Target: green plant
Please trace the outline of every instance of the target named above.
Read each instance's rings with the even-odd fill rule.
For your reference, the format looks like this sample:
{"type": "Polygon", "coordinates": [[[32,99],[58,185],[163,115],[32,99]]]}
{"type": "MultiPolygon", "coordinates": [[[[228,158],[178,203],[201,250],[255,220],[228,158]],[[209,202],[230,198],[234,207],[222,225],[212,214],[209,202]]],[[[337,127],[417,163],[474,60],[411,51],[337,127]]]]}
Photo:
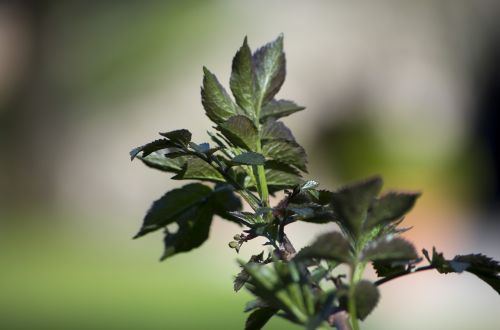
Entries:
{"type": "Polygon", "coordinates": [[[209,133],[214,145],[192,143],[190,132],[184,129],[162,133],[163,138],[133,149],[130,157],[141,159],[147,166],[175,174],[172,179],[214,182],[213,186],[191,183],[168,192],[152,205],[136,238],[160,229],[165,230],[163,259],[200,246],[208,237],[212,218],[216,215],[242,226],[242,230],[228,245],[238,252],[244,243],[258,237],[264,237],[269,248],[267,255],[263,251],[252,256],[248,262],[239,261],[242,269],[234,281],[235,292],[245,286],[257,298],[247,304],[245,310],[250,312],[245,329],[261,329],[274,314],[311,329],[336,327],[340,329],[359,329],[358,319],[363,321],[375,307],[379,299],[378,285],[408,274],[431,269],[444,273],[467,271],[476,275],[500,293],[499,263],[481,254],[460,255],[448,260],[434,248],[431,254],[422,250],[428,265],[416,267],[422,260],[411,243],[399,236],[409,228],[398,228],[404,216],[414,205],[419,193],[389,192],[379,197],[383,181],[376,177],[331,191],[318,189],[318,182],[302,179],[301,173],[306,172],[306,154],[287,127],[279,119],[304,109],[293,102],[274,98],[285,80],[285,55],[283,51],[283,36],[252,53],[246,38],[233,59],[230,86],[235,102],[210,71],[205,68],[201,95],[206,114],[215,125],[216,133],[209,133]],[[297,221],[316,223],[336,223],[342,232],[327,232],[297,252],[286,234],[286,226],[297,221]],[[362,279],[365,268],[371,262],[380,279],[374,282],[362,279]],[[349,270],[348,275],[333,276],[332,271],[342,264],[349,270]],[[283,197],[275,206],[270,204],[269,196],[281,193],[283,197]],[[252,207],[252,212],[243,212],[239,195],[252,207]]]}

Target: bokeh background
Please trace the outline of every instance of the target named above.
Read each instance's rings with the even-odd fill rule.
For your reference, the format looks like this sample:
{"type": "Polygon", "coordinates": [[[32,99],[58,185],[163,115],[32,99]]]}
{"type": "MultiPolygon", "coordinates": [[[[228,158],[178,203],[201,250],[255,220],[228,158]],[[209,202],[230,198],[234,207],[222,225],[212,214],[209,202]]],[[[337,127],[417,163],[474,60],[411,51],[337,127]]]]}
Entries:
{"type": "MultiPolygon", "coordinates": [[[[424,191],[414,210],[404,221],[415,228],[406,235],[417,247],[431,249],[434,243],[448,258],[460,253],[481,252],[500,260],[499,164],[500,58],[500,7],[496,1],[228,1],[0,1],[0,270],[0,329],[239,329],[247,316],[241,312],[249,294],[232,292],[232,276],[238,272],[235,253],[226,246],[239,228],[219,219],[212,228],[211,239],[198,250],[158,263],[162,247],[161,232],[136,241],[131,240],[151,202],[180,183],[137,162],[130,163],[128,150],[156,137],[156,132],[188,127],[197,141],[206,142],[209,123],[202,110],[199,92],[204,64],[227,86],[231,59],[246,34],[254,49],[284,32],[288,75],[280,95],[309,108],[285,120],[309,154],[309,176],[329,189],[377,173],[385,178],[386,188],[424,191]]],[[[498,329],[499,295],[471,275],[440,275],[430,271],[381,286],[382,298],[377,309],[362,326],[367,329],[498,329]]],[[[300,247],[325,227],[293,224],[290,236],[300,247]]],[[[278,318],[270,323],[268,329],[298,329],[278,318]]],[[[244,247],[239,257],[246,259],[253,249],[244,247]]]]}

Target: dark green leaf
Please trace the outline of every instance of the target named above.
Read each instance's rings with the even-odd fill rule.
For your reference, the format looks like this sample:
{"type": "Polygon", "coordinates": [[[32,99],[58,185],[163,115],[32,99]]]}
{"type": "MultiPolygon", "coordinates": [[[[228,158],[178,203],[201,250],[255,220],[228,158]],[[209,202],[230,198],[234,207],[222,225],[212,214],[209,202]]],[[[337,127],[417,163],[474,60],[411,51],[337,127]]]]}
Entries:
{"type": "Polygon", "coordinates": [[[201,180],[215,182],[225,182],[224,177],[213,167],[203,160],[199,158],[195,157],[190,157],[185,164],[183,170],[171,179],[180,180],[201,180]]]}
{"type": "Polygon", "coordinates": [[[211,201],[213,205],[215,214],[225,219],[233,222],[240,223],[231,213],[241,210],[242,206],[241,199],[234,193],[234,189],[231,185],[218,183],[215,187],[213,195],[211,198],[211,201]]]}
{"type": "Polygon", "coordinates": [[[268,118],[272,118],[276,119],[287,116],[294,113],[305,109],[305,107],[299,106],[292,101],[284,100],[272,100],[264,105],[261,111],[260,117],[260,121],[263,122],[268,118]]]}
{"type": "Polygon", "coordinates": [[[338,232],[330,232],[319,236],[310,246],[305,247],[298,252],[294,259],[297,260],[302,260],[315,258],[320,259],[332,260],[349,263],[351,262],[351,255],[348,241],[338,232]]]}
{"type": "Polygon", "coordinates": [[[222,123],[217,127],[224,135],[227,139],[235,145],[240,147],[251,151],[255,151],[256,149],[258,138],[258,134],[257,129],[251,120],[247,117],[243,115],[239,115],[231,117],[223,123],[222,123]]]}
{"type": "Polygon", "coordinates": [[[244,312],[249,312],[258,308],[270,307],[266,302],[261,299],[257,298],[257,299],[247,302],[244,309],[244,312]]]}
{"type": "Polygon", "coordinates": [[[403,217],[414,205],[416,200],[421,195],[418,193],[406,193],[390,192],[381,197],[374,202],[369,212],[365,226],[366,230],[372,228],[377,225],[386,225],[403,217]]]}
{"type": "Polygon", "coordinates": [[[269,307],[265,308],[260,308],[256,310],[250,314],[246,321],[245,328],[245,330],[258,330],[262,329],[267,322],[277,313],[278,309],[272,308],[273,307],[269,307]]]}
{"type": "Polygon", "coordinates": [[[405,266],[399,263],[390,261],[375,261],[372,263],[374,270],[375,270],[378,277],[384,277],[403,272],[405,271],[405,266]]]}
{"type": "Polygon", "coordinates": [[[456,272],[460,272],[460,270],[464,270],[473,274],[477,276],[488,284],[500,295],[500,267],[499,263],[491,258],[481,254],[470,254],[468,255],[458,255],[453,258],[450,262],[451,266],[456,272]]]}
{"type": "Polygon", "coordinates": [[[360,259],[365,262],[370,261],[400,261],[404,262],[414,260],[418,258],[418,256],[414,247],[411,243],[401,238],[390,235],[374,241],[369,242],[363,250],[360,259]]]}
{"type": "Polygon", "coordinates": [[[253,61],[251,51],[248,45],[246,36],[243,43],[243,44],[234,57],[232,65],[232,71],[230,79],[230,87],[238,105],[243,109],[250,118],[255,118],[256,89],[256,85],[253,61]]]}
{"type": "Polygon", "coordinates": [[[139,147],[135,148],[130,151],[131,160],[133,160],[141,151],[142,153],[142,157],[145,157],[153,152],[160,150],[175,147],[177,146],[172,142],[166,139],[159,139],[139,147]]]}
{"type": "Polygon", "coordinates": [[[187,145],[191,140],[192,135],[188,130],[184,129],[179,129],[181,130],[176,130],[164,133],[159,134],[167,138],[175,143],[178,143],[184,146],[188,146],[187,145]]]}
{"type": "MultiPolygon", "coordinates": [[[[265,170],[266,178],[269,190],[271,193],[279,190],[292,188],[297,185],[302,183],[302,179],[299,172],[294,168],[285,164],[278,163],[273,161],[267,161],[265,165],[265,170]]],[[[247,183],[248,186],[252,187],[252,183],[247,183]]]]}
{"type": "Polygon", "coordinates": [[[172,190],[168,192],[158,200],[154,202],[144,218],[143,224],[139,232],[134,238],[137,238],[146,234],[164,227],[167,225],[176,221],[186,213],[190,213],[192,209],[196,209],[207,200],[212,192],[210,188],[204,185],[196,183],[189,184],[177,189],[172,190]]]}
{"type": "Polygon", "coordinates": [[[335,212],[339,218],[339,223],[343,229],[349,233],[355,238],[359,236],[369,208],[373,201],[380,191],[382,187],[382,179],[379,177],[375,177],[368,180],[360,182],[344,187],[333,194],[332,199],[332,204],[335,212]]]}
{"type": "Polygon", "coordinates": [[[206,203],[199,207],[190,209],[184,213],[177,219],[178,229],[174,234],[166,230],[165,233],[164,243],[165,249],[161,259],[162,260],[181,252],[186,252],[191,250],[200,246],[208,239],[211,222],[212,222],[213,214],[210,204],[206,203]]]}
{"type": "Polygon", "coordinates": [[[221,123],[233,116],[241,113],[241,111],[233,101],[214,75],[206,68],[204,66],[203,71],[204,71],[203,86],[201,90],[202,102],[207,115],[214,123],[221,123]]]}
{"type": "Polygon", "coordinates": [[[307,157],[304,149],[297,143],[293,141],[289,141],[281,139],[271,140],[265,141],[262,147],[262,153],[267,157],[281,163],[292,165],[305,172],[307,172],[306,164],[307,162],[307,157]]]}
{"type": "Polygon", "coordinates": [[[154,152],[145,157],[141,156],[137,156],[142,162],[148,166],[162,171],[174,173],[179,173],[183,168],[186,162],[186,157],[169,158],[164,155],[157,152],[154,152]]]}
{"type": "Polygon", "coordinates": [[[252,228],[255,225],[260,224],[264,224],[265,222],[262,218],[262,216],[253,213],[247,212],[230,212],[231,215],[236,218],[245,225],[252,228]]]}
{"type": "Polygon", "coordinates": [[[284,81],[286,73],[286,66],[285,55],[283,51],[283,35],[281,35],[275,40],[267,44],[259,49],[253,54],[253,58],[255,66],[255,71],[258,87],[258,92],[263,105],[272,99],[280,89],[284,81]]]}
{"type": "Polygon", "coordinates": [[[290,129],[283,124],[282,122],[273,120],[267,120],[263,126],[261,137],[262,140],[272,140],[279,139],[289,141],[296,141],[290,129]]]}
{"type": "Polygon", "coordinates": [[[231,162],[238,164],[249,165],[263,165],[265,162],[265,158],[262,154],[254,152],[246,152],[239,155],[238,155],[231,159],[231,162]]]}
{"type": "Polygon", "coordinates": [[[355,302],[356,306],[357,316],[360,320],[364,320],[372,311],[376,306],[378,302],[379,298],[379,292],[376,286],[372,283],[366,280],[362,280],[356,284],[355,291],[355,302]]]}

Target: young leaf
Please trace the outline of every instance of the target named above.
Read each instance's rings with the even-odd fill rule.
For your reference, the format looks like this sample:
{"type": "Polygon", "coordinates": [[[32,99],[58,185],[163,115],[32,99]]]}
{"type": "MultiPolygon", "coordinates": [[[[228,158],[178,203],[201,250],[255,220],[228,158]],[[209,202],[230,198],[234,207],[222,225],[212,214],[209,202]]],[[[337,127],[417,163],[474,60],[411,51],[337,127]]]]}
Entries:
{"type": "Polygon", "coordinates": [[[251,313],[249,317],[247,318],[245,326],[245,330],[258,330],[262,329],[267,322],[278,312],[278,309],[270,307],[260,308],[251,313]]]}
{"type": "Polygon", "coordinates": [[[231,117],[217,127],[223,134],[227,139],[235,145],[250,151],[255,151],[258,139],[258,133],[257,129],[252,121],[247,117],[243,115],[239,115],[231,117]]]}
{"type": "Polygon", "coordinates": [[[199,180],[215,182],[225,182],[224,177],[214,168],[202,159],[195,157],[190,157],[184,165],[183,170],[173,177],[171,179],[180,180],[189,180],[187,179],[199,180]]]}
{"type": "Polygon", "coordinates": [[[298,252],[294,259],[297,260],[314,259],[312,258],[331,260],[348,263],[351,263],[351,257],[349,243],[339,232],[330,232],[319,236],[310,246],[305,247],[298,252]]]}
{"type": "Polygon", "coordinates": [[[376,306],[378,302],[380,294],[377,287],[372,283],[366,280],[362,280],[356,284],[355,291],[355,302],[356,306],[357,316],[360,320],[364,320],[372,311],[376,306]]]}
{"type": "Polygon", "coordinates": [[[285,55],[283,51],[283,35],[280,35],[276,40],[267,44],[256,51],[253,55],[253,59],[255,66],[255,72],[258,85],[258,92],[260,100],[262,100],[261,104],[265,104],[274,97],[281,87],[284,81],[286,73],[286,66],[285,55]]]}
{"type": "Polygon", "coordinates": [[[365,224],[365,228],[368,229],[372,228],[378,225],[386,225],[403,217],[414,205],[416,200],[420,195],[420,193],[404,193],[390,192],[381,197],[373,203],[370,210],[365,224]]]}
{"type": "Polygon", "coordinates": [[[165,247],[164,252],[160,260],[162,261],[169,257],[181,252],[187,252],[202,245],[208,238],[211,224],[213,216],[213,212],[210,205],[206,203],[196,208],[192,208],[177,218],[178,229],[175,233],[171,233],[167,230],[165,231],[164,244],[165,247]]]}
{"type": "Polygon", "coordinates": [[[131,160],[133,160],[141,151],[142,153],[142,157],[146,157],[147,156],[153,152],[160,150],[169,148],[176,147],[176,146],[173,142],[166,139],[159,139],[152,142],[146,144],[142,146],[135,148],[130,151],[131,160]]]}
{"type": "Polygon", "coordinates": [[[247,165],[263,165],[265,162],[265,157],[261,154],[254,152],[246,152],[241,154],[240,154],[231,159],[231,162],[238,164],[247,165]]]}
{"type": "Polygon", "coordinates": [[[373,200],[378,194],[382,187],[382,180],[379,176],[374,178],[347,186],[334,193],[332,197],[332,204],[335,212],[339,217],[339,223],[345,231],[351,234],[354,238],[358,237],[360,233],[369,208],[373,200]]]}
{"type": "Polygon", "coordinates": [[[189,184],[177,189],[172,190],[168,192],[158,200],[154,202],[144,218],[143,225],[138,233],[134,238],[140,237],[148,233],[164,227],[167,225],[176,221],[186,213],[190,213],[192,209],[197,209],[199,205],[205,202],[212,192],[212,189],[204,185],[197,183],[189,184]]]}
{"type": "Polygon", "coordinates": [[[284,100],[272,100],[264,105],[261,111],[260,118],[260,122],[265,122],[268,118],[272,118],[276,119],[287,116],[294,113],[305,109],[305,107],[299,106],[292,101],[284,100]]]}
{"type": "Polygon", "coordinates": [[[297,143],[293,141],[289,141],[281,139],[276,139],[274,140],[269,140],[265,141],[262,147],[262,153],[267,157],[281,163],[292,165],[304,172],[307,172],[307,166],[306,168],[307,158],[306,153],[304,149],[297,143]]]}
{"type": "Polygon", "coordinates": [[[255,75],[253,61],[251,51],[248,45],[246,36],[243,43],[243,44],[234,57],[232,65],[232,71],[230,79],[230,87],[238,105],[244,110],[247,115],[251,118],[255,117],[256,89],[255,75]]]}
{"type": "Polygon", "coordinates": [[[175,143],[179,143],[180,145],[187,146],[187,145],[191,140],[192,135],[188,130],[184,129],[179,129],[181,130],[176,130],[164,133],[160,133],[160,134],[175,143]]]}
{"type": "Polygon", "coordinates": [[[242,112],[233,101],[214,75],[206,68],[204,66],[203,71],[204,71],[203,86],[201,90],[202,102],[207,115],[213,122],[218,124],[223,122],[232,116],[238,115],[242,112]]]}
{"type": "Polygon", "coordinates": [[[405,262],[417,259],[418,256],[414,247],[411,243],[401,238],[390,235],[374,241],[369,242],[363,250],[360,257],[361,261],[401,261],[405,262]]]}

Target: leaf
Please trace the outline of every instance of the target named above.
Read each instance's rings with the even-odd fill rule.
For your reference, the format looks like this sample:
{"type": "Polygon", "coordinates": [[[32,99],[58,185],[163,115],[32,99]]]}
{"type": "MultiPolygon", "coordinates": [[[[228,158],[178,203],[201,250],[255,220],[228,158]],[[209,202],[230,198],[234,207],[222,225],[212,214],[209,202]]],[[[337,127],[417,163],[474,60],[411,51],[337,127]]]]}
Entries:
{"type": "Polygon", "coordinates": [[[305,172],[307,172],[306,164],[307,162],[307,158],[305,150],[297,143],[293,141],[289,141],[281,139],[277,139],[273,140],[269,140],[265,141],[262,147],[262,153],[267,157],[281,163],[292,165],[305,172]]]}
{"type": "Polygon", "coordinates": [[[141,160],[144,164],[152,168],[167,172],[178,173],[182,170],[186,162],[186,157],[169,158],[164,155],[157,152],[154,152],[145,157],[141,156],[136,157],[141,160]]]}
{"type": "Polygon", "coordinates": [[[395,274],[400,273],[405,271],[405,266],[396,262],[396,263],[389,261],[374,261],[372,264],[375,271],[378,277],[386,277],[395,274]]]}
{"type": "Polygon", "coordinates": [[[294,259],[295,260],[303,260],[315,258],[319,259],[332,260],[348,263],[352,262],[349,243],[339,232],[330,232],[319,236],[310,246],[305,247],[298,252],[294,259]]]}
{"type": "Polygon", "coordinates": [[[281,121],[269,120],[263,125],[261,136],[261,140],[272,140],[279,139],[289,141],[296,141],[290,129],[284,125],[281,121]]]}
{"type": "Polygon", "coordinates": [[[253,55],[253,59],[255,66],[255,73],[258,86],[258,93],[263,105],[272,99],[280,89],[284,81],[286,73],[286,64],[285,55],[283,51],[283,35],[281,35],[275,40],[267,44],[256,51],[253,55]]]}
{"type": "Polygon", "coordinates": [[[173,177],[171,179],[180,180],[190,180],[188,179],[216,182],[226,182],[223,176],[213,167],[203,160],[199,158],[195,157],[190,157],[184,165],[183,170],[173,177]]]}
{"type": "Polygon", "coordinates": [[[251,51],[248,45],[246,36],[243,43],[233,59],[232,66],[232,71],[230,79],[230,87],[238,105],[244,110],[247,115],[251,118],[255,117],[256,89],[256,85],[253,61],[251,51]]]}
{"type": "Polygon", "coordinates": [[[360,259],[362,261],[400,261],[405,262],[417,259],[418,256],[414,247],[411,243],[401,238],[389,235],[374,241],[370,241],[362,251],[360,259]]]}
{"type": "Polygon", "coordinates": [[[372,311],[376,306],[378,302],[380,295],[378,290],[376,286],[372,283],[366,280],[361,280],[356,284],[354,297],[356,306],[357,316],[360,320],[364,320],[372,311]]]}
{"type": "Polygon", "coordinates": [[[175,143],[178,143],[184,146],[188,146],[187,145],[191,140],[192,135],[188,130],[184,129],[179,129],[181,130],[176,130],[164,133],[159,134],[167,138],[175,143]]]}
{"type": "Polygon", "coordinates": [[[231,117],[217,127],[223,134],[227,139],[235,145],[248,150],[252,151],[256,150],[257,146],[258,137],[258,133],[257,129],[251,120],[247,117],[243,115],[238,115],[231,117]]]}
{"type": "Polygon", "coordinates": [[[260,121],[263,122],[269,118],[273,118],[276,119],[287,116],[294,113],[305,109],[305,107],[299,106],[292,101],[284,100],[272,100],[265,104],[262,108],[260,116],[260,121]]]}
{"type": "Polygon", "coordinates": [[[223,122],[233,116],[240,114],[241,112],[237,105],[233,101],[214,75],[206,68],[204,66],[203,71],[204,71],[203,86],[201,90],[202,102],[207,115],[213,122],[218,124],[223,122]]]}
{"type": "Polygon", "coordinates": [[[175,147],[177,146],[172,142],[166,139],[159,139],[154,141],[133,149],[130,152],[131,160],[133,160],[141,151],[142,153],[142,157],[145,157],[153,152],[160,150],[175,147]]]}
{"type": "Polygon", "coordinates": [[[332,205],[335,212],[339,218],[339,223],[343,229],[349,233],[355,238],[359,236],[362,229],[363,223],[366,218],[368,209],[370,206],[373,200],[378,194],[382,187],[382,179],[379,177],[375,177],[368,180],[349,185],[342,188],[333,194],[332,199],[332,205]]]}
{"type": "Polygon", "coordinates": [[[300,190],[302,191],[314,189],[318,187],[319,185],[319,183],[313,180],[309,180],[300,186],[300,190]]]}
{"type": "Polygon", "coordinates": [[[138,233],[134,238],[140,237],[150,232],[155,231],[166,226],[167,225],[176,221],[184,215],[194,209],[198,208],[199,205],[205,202],[212,193],[212,189],[204,185],[197,183],[189,184],[177,189],[172,190],[168,192],[158,200],[156,200],[148,211],[143,221],[143,225],[138,233]]]}
{"type": "Polygon", "coordinates": [[[246,321],[245,328],[245,330],[257,330],[262,329],[267,322],[278,312],[278,309],[270,307],[266,307],[268,308],[260,308],[256,310],[250,314],[246,321]]]}
{"type": "Polygon", "coordinates": [[[259,224],[264,224],[266,223],[262,218],[261,216],[248,212],[230,212],[230,215],[238,219],[238,222],[242,222],[245,225],[251,228],[259,224]]]}
{"type": "MultiPolygon", "coordinates": [[[[265,164],[265,171],[268,188],[271,193],[281,190],[291,188],[297,185],[302,183],[302,179],[299,172],[294,168],[290,166],[273,161],[267,161],[265,164]]],[[[247,178],[246,186],[252,188],[250,187],[255,187],[248,177],[247,178]]]]}
{"type": "MultiPolygon", "coordinates": [[[[234,281],[234,287],[233,287],[235,292],[239,291],[251,277],[249,273],[242,267],[243,269],[239,272],[234,281]]],[[[263,252],[264,254],[263,250],[260,254],[251,256],[250,259],[247,264],[252,263],[262,263],[263,259],[263,252]]]]}
{"type": "Polygon", "coordinates": [[[368,229],[378,225],[386,225],[403,217],[414,205],[417,199],[420,195],[420,193],[406,193],[390,192],[381,197],[374,202],[369,212],[365,227],[368,229]]]}
{"type": "Polygon", "coordinates": [[[239,224],[239,221],[232,214],[232,212],[236,212],[242,210],[242,203],[240,197],[237,196],[234,191],[234,187],[228,184],[222,183],[218,183],[215,187],[213,195],[211,198],[211,201],[213,205],[215,214],[225,219],[239,224]]]}
{"type": "Polygon", "coordinates": [[[484,281],[488,284],[500,295],[500,267],[499,263],[491,258],[486,256],[482,254],[470,254],[468,255],[458,255],[453,258],[450,263],[453,269],[457,272],[464,270],[471,273],[475,275],[484,281]],[[456,267],[464,267],[458,269],[456,267]],[[458,264],[462,264],[461,266],[458,264]]]}
{"type": "Polygon", "coordinates": [[[254,152],[246,152],[241,154],[240,154],[231,159],[231,162],[238,164],[247,165],[263,165],[265,162],[265,158],[262,154],[254,152]]]}
{"type": "Polygon", "coordinates": [[[167,230],[165,231],[164,244],[165,247],[164,252],[160,260],[162,261],[178,253],[189,251],[202,245],[208,238],[213,215],[210,204],[206,203],[199,207],[190,209],[179,217],[177,221],[179,228],[175,233],[171,233],[167,230]]]}

